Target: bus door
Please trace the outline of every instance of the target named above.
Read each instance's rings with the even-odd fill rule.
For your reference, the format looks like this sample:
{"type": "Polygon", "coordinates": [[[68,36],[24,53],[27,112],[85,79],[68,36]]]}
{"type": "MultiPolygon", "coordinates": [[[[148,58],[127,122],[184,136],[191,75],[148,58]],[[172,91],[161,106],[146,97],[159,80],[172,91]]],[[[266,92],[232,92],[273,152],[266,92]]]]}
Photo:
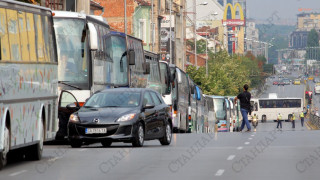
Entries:
{"type": "Polygon", "coordinates": [[[66,135],[67,137],[67,126],[69,119],[70,115],[76,111],[75,108],[73,109],[67,108],[67,105],[72,105],[73,107],[79,107],[83,105],[84,104],[79,104],[79,103],[74,95],[70,92],[64,90],[62,91],[61,91],[59,99],[58,113],[59,123],[59,129],[56,135],[56,140],[62,140],[66,135]]]}

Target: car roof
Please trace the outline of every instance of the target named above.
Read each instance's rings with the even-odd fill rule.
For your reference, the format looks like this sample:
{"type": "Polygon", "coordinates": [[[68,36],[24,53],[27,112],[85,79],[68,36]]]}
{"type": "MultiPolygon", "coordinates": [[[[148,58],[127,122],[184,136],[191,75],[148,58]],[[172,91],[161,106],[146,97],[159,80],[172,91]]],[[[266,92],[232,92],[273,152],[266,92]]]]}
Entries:
{"type": "Polygon", "coordinates": [[[99,91],[95,92],[97,93],[102,92],[100,93],[113,92],[143,92],[148,90],[149,91],[157,92],[151,89],[145,88],[112,88],[110,89],[106,89],[99,91]]]}

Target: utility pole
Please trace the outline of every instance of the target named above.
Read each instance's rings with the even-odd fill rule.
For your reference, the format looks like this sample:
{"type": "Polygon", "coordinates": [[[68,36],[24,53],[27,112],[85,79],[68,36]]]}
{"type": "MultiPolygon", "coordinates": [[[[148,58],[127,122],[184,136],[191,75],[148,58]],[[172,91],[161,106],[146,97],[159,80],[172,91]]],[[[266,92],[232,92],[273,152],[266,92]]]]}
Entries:
{"type": "Polygon", "coordinates": [[[171,31],[172,27],[172,16],[171,18],[172,14],[172,0],[170,0],[170,5],[169,9],[170,13],[169,11],[170,16],[169,14],[170,18],[169,16],[170,20],[170,24],[169,37],[169,43],[170,45],[169,44],[170,48],[169,46],[170,50],[170,64],[171,64],[173,63],[172,58],[172,29],[171,31]]]}
{"type": "Polygon", "coordinates": [[[124,24],[125,32],[124,30],[125,34],[127,34],[127,21],[126,8],[127,5],[126,0],[124,0],[124,24]]]}
{"type": "Polygon", "coordinates": [[[195,54],[194,52],[195,56],[195,65],[198,70],[197,59],[197,42],[196,27],[196,0],[193,0],[193,8],[194,14],[193,18],[194,28],[194,36],[195,44],[194,42],[195,48],[194,48],[195,50],[195,54]]]}

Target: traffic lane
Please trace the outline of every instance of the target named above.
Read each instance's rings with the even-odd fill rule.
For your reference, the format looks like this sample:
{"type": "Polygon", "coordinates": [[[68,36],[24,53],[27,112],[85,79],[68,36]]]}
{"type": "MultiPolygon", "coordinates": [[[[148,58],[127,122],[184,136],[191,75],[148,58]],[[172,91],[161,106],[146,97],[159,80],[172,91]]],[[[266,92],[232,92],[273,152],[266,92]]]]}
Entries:
{"type": "MultiPolygon", "coordinates": [[[[23,175],[24,178],[29,179],[33,178],[35,176],[38,178],[42,178],[57,179],[61,174],[61,178],[69,177],[67,178],[83,177],[90,178],[93,174],[87,174],[87,172],[94,172],[94,174],[99,174],[98,177],[103,177],[110,168],[115,172],[123,173],[123,167],[117,165],[124,162],[124,169],[133,173],[142,168],[150,166],[157,162],[163,162],[160,169],[170,171],[168,167],[172,159],[181,159],[181,154],[196,151],[192,149],[204,149],[208,147],[212,147],[216,148],[218,154],[220,154],[230,147],[230,142],[233,141],[232,145],[239,143],[241,146],[241,139],[246,136],[249,137],[249,133],[241,135],[242,137],[235,133],[221,133],[214,135],[198,134],[175,135],[171,146],[161,146],[158,141],[147,141],[144,148],[132,148],[130,144],[117,143],[110,148],[101,148],[101,144],[95,144],[88,146],[85,148],[74,149],[67,146],[45,146],[44,157],[41,161],[23,161],[10,164],[1,171],[0,179],[4,178],[7,179],[14,179],[23,175]],[[83,172],[78,172],[80,169],[87,169],[83,172]],[[224,141],[225,138],[230,139],[230,141],[224,141]],[[165,159],[159,159],[159,157],[164,157],[165,159]],[[115,164],[115,169],[112,165],[115,164]],[[201,145],[205,145],[203,148],[201,145]]],[[[115,174],[112,179],[116,178],[119,175],[115,174]]]]}
{"type": "MultiPolygon", "coordinates": [[[[44,161],[32,162],[23,167],[13,169],[6,168],[1,172],[0,179],[14,179],[23,177],[25,179],[43,178],[50,179],[83,179],[87,178],[100,179],[145,179],[161,179],[165,178],[174,179],[213,179],[216,175],[223,179],[229,179],[233,178],[242,179],[251,179],[255,178],[260,179],[274,178],[279,179],[296,179],[317,177],[319,166],[317,163],[311,163],[305,160],[319,145],[319,133],[315,131],[270,131],[272,132],[232,133],[219,133],[217,137],[210,136],[203,134],[177,135],[175,144],[167,147],[160,146],[154,141],[148,142],[146,147],[142,148],[132,148],[129,146],[122,147],[102,148],[96,144],[90,146],[86,148],[75,149],[64,147],[68,151],[61,159],[57,159],[45,172],[40,173],[35,170],[35,165],[44,161]],[[204,147],[197,151],[191,149],[191,145],[206,137],[212,138],[211,141],[201,141],[204,147]],[[23,173],[11,176],[6,172],[10,170],[11,174],[21,172],[23,173]],[[189,154],[194,151],[194,155],[189,154]]],[[[51,153],[58,147],[45,148],[50,149],[51,153]]]]}
{"type": "Polygon", "coordinates": [[[273,85],[269,85],[265,92],[259,97],[263,98],[267,98],[269,97],[269,93],[277,93],[278,97],[280,98],[295,97],[299,98],[303,98],[305,86],[303,83],[300,85],[293,85],[293,84],[282,86],[273,85]]]}
{"type": "MultiPolygon", "coordinates": [[[[282,131],[307,131],[309,130],[305,122],[303,128],[301,125],[301,121],[297,113],[297,117],[295,121],[295,128],[292,128],[292,122],[288,122],[282,121],[282,131]]],[[[268,132],[273,130],[276,129],[277,125],[277,122],[269,121],[265,122],[267,123],[263,123],[260,121],[259,120],[258,125],[256,129],[256,132],[261,132],[265,131],[268,132]]],[[[252,128],[252,123],[251,126],[252,128]]]]}

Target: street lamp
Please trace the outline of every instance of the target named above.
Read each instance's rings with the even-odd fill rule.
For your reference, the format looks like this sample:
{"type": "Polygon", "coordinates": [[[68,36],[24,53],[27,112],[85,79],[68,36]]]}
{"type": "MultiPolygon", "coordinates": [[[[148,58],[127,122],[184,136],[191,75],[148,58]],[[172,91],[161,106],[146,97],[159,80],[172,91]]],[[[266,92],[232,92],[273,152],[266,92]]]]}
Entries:
{"type": "MultiPolygon", "coordinates": [[[[196,26],[196,13],[197,15],[196,10],[196,5],[197,7],[196,2],[196,0],[194,0],[194,4],[193,8],[194,14],[193,19],[194,17],[194,32],[195,44],[194,42],[195,46],[195,65],[198,70],[197,59],[197,41],[196,26]]],[[[203,2],[198,5],[204,5],[204,6],[208,4],[208,2],[203,2]]]]}

